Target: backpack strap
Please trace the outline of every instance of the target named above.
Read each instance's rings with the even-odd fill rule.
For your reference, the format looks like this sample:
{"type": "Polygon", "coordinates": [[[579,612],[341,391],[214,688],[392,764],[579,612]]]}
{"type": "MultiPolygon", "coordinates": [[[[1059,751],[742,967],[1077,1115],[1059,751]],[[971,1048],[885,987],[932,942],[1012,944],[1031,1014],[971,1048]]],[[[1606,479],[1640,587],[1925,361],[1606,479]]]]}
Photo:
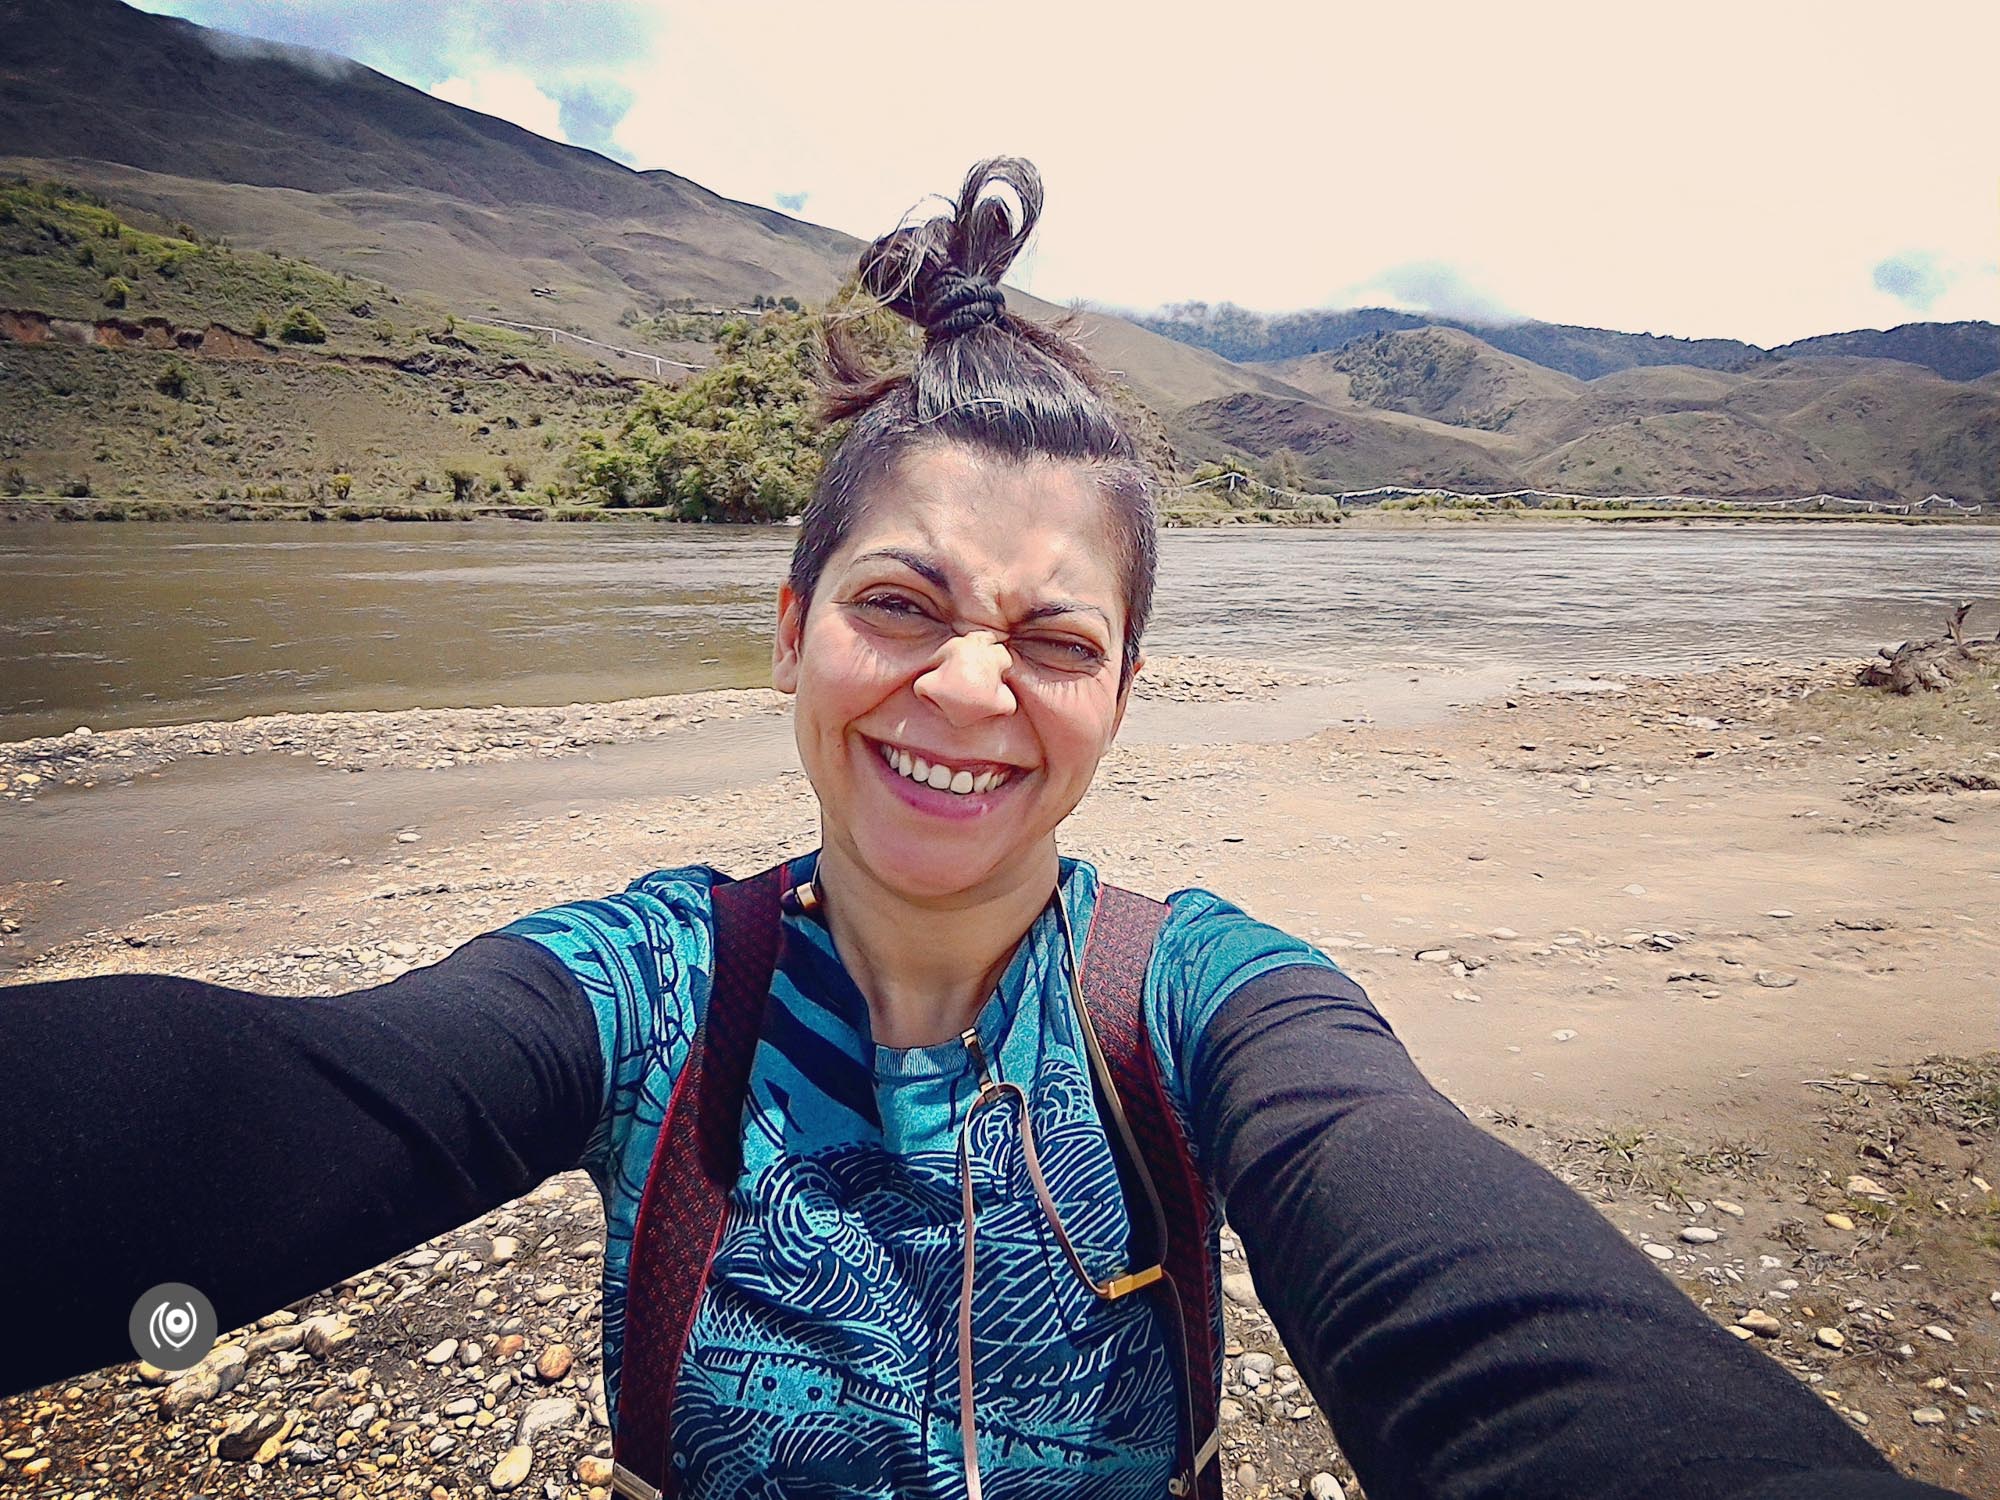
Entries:
{"type": "Polygon", "coordinates": [[[1221,1500],[1220,1466],[1215,1455],[1218,1434],[1217,1313],[1208,1198],[1190,1147],[1171,1105],[1143,1013],[1144,985],[1155,941],[1169,909],[1164,904],[1120,887],[1101,884],[1086,937],[1082,968],[1084,998],[1129,1127],[1129,1138],[1156,1190],[1167,1228],[1167,1245],[1155,1248],[1166,1273],[1160,1285],[1165,1315],[1162,1321],[1171,1352],[1179,1329],[1178,1373],[1187,1404],[1170,1491],[1177,1497],[1221,1500]]]}
{"type": "Polygon", "coordinates": [[[670,1097],[638,1216],[629,1268],[613,1488],[618,1494],[648,1500],[678,1493],[679,1475],[672,1462],[670,1434],[674,1387],[689,1333],[725,1221],[730,1191],[740,1174],[742,1112],[781,937],[781,902],[789,883],[789,865],[782,863],[754,877],[713,886],[714,954],[709,1004],[670,1097]]]}

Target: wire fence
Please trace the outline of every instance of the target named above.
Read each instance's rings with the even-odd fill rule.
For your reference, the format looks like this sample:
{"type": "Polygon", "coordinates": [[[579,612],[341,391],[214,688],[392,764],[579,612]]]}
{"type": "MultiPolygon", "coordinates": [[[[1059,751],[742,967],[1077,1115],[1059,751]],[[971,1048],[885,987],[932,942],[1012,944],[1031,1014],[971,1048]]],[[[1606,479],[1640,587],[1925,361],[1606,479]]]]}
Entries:
{"type": "Polygon", "coordinates": [[[1524,508],[1587,508],[1613,503],[1625,506],[1659,508],[1693,505],[1752,510],[1787,509],[1905,514],[1982,515],[1984,506],[1933,493],[1921,501],[1879,501],[1823,493],[1791,498],[1692,495],[1682,494],[1611,496],[1524,489],[1496,492],[1464,492],[1438,487],[1380,486],[1365,490],[1328,493],[1302,491],[1276,486],[1237,470],[1166,488],[1162,493],[1168,497],[1219,490],[1238,502],[1260,502],[1273,509],[1361,509],[1400,499],[1503,505],[1514,501],[1524,508]]]}
{"type": "Polygon", "coordinates": [[[589,349],[650,365],[656,378],[665,378],[666,367],[670,367],[684,371],[699,371],[707,366],[675,360],[650,352],[610,344],[547,325],[537,325],[489,316],[481,321],[501,327],[546,335],[553,346],[564,340],[589,349]]]}

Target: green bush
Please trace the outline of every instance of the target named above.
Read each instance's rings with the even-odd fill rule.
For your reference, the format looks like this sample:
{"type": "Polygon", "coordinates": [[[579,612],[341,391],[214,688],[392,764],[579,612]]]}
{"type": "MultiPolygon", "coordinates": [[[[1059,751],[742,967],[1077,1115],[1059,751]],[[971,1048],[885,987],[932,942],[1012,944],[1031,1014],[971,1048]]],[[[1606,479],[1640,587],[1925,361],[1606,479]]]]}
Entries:
{"type": "Polygon", "coordinates": [[[615,438],[590,434],[571,459],[579,487],[590,498],[609,507],[663,507],[683,519],[762,521],[798,514],[809,497],[821,467],[820,432],[813,416],[811,319],[780,310],[755,321],[726,323],[718,338],[716,362],[677,388],[663,387],[645,393],[631,410],[615,438]]]}
{"type": "Polygon", "coordinates": [[[310,309],[300,305],[290,309],[279,329],[279,338],[287,342],[319,344],[326,342],[328,335],[326,327],[310,309]]]}
{"type": "Polygon", "coordinates": [[[154,381],[155,388],[162,394],[176,400],[185,400],[189,393],[190,381],[188,369],[177,360],[172,360],[154,381]]]}
{"type": "Polygon", "coordinates": [[[103,303],[107,308],[121,309],[127,306],[131,291],[130,285],[121,277],[113,276],[106,281],[103,292],[103,303]]]}

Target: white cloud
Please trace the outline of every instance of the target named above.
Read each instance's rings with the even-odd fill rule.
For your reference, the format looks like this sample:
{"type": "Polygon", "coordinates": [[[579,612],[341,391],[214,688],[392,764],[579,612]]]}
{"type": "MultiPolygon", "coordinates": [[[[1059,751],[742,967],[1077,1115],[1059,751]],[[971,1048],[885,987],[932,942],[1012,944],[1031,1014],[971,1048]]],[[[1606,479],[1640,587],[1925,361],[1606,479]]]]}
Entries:
{"type": "Polygon", "coordinates": [[[515,68],[495,67],[468,75],[447,78],[429,90],[433,95],[448,102],[501,118],[552,140],[567,141],[560,124],[560,106],[524,72],[515,68]]]}

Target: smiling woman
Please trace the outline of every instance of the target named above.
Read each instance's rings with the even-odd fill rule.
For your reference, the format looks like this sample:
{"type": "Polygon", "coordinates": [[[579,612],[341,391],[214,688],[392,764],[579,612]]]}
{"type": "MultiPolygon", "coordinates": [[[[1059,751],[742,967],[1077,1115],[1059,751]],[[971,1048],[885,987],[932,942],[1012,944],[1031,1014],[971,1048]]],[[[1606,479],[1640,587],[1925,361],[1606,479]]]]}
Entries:
{"type": "Polygon", "coordinates": [[[1102,378],[1064,334],[1013,317],[997,281],[1035,224],[1041,185],[1025,161],[975,166],[950,214],[877,240],[862,260],[863,283],[925,330],[913,371],[868,373],[829,331],[830,412],[854,421],[819,482],[777,610],[773,681],[795,699],[798,749],[821,810],[821,844],[742,881],[699,863],[654,870],[618,893],[534,912],[382,987],[329,997],[261,996],[163,976],[117,975],[0,990],[0,1204],[62,1204],[29,1232],[0,1236],[0,1285],[30,1287],[0,1348],[0,1388],[20,1389],[130,1356],[181,1369],[202,1352],[142,1342],[166,1283],[211,1299],[206,1341],[508,1201],[555,1171],[587,1169],[605,1201],[602,1366],[623,1496],[1221,1497],[1221,1212],[1225,1204],[1271,1317],[1371,1497],[1910,1497],[1942,1493],[1898,1479],[1860,1437],[1774,1363],[1728,1337],[1573,1192],[1471,1124],[1426,1082],[1359,987],[1321,952],[1199,888],[1152,900],[1109,884],[1056,843],[1121,725],[1154,586],[1153,486],[1102,378]]]}

